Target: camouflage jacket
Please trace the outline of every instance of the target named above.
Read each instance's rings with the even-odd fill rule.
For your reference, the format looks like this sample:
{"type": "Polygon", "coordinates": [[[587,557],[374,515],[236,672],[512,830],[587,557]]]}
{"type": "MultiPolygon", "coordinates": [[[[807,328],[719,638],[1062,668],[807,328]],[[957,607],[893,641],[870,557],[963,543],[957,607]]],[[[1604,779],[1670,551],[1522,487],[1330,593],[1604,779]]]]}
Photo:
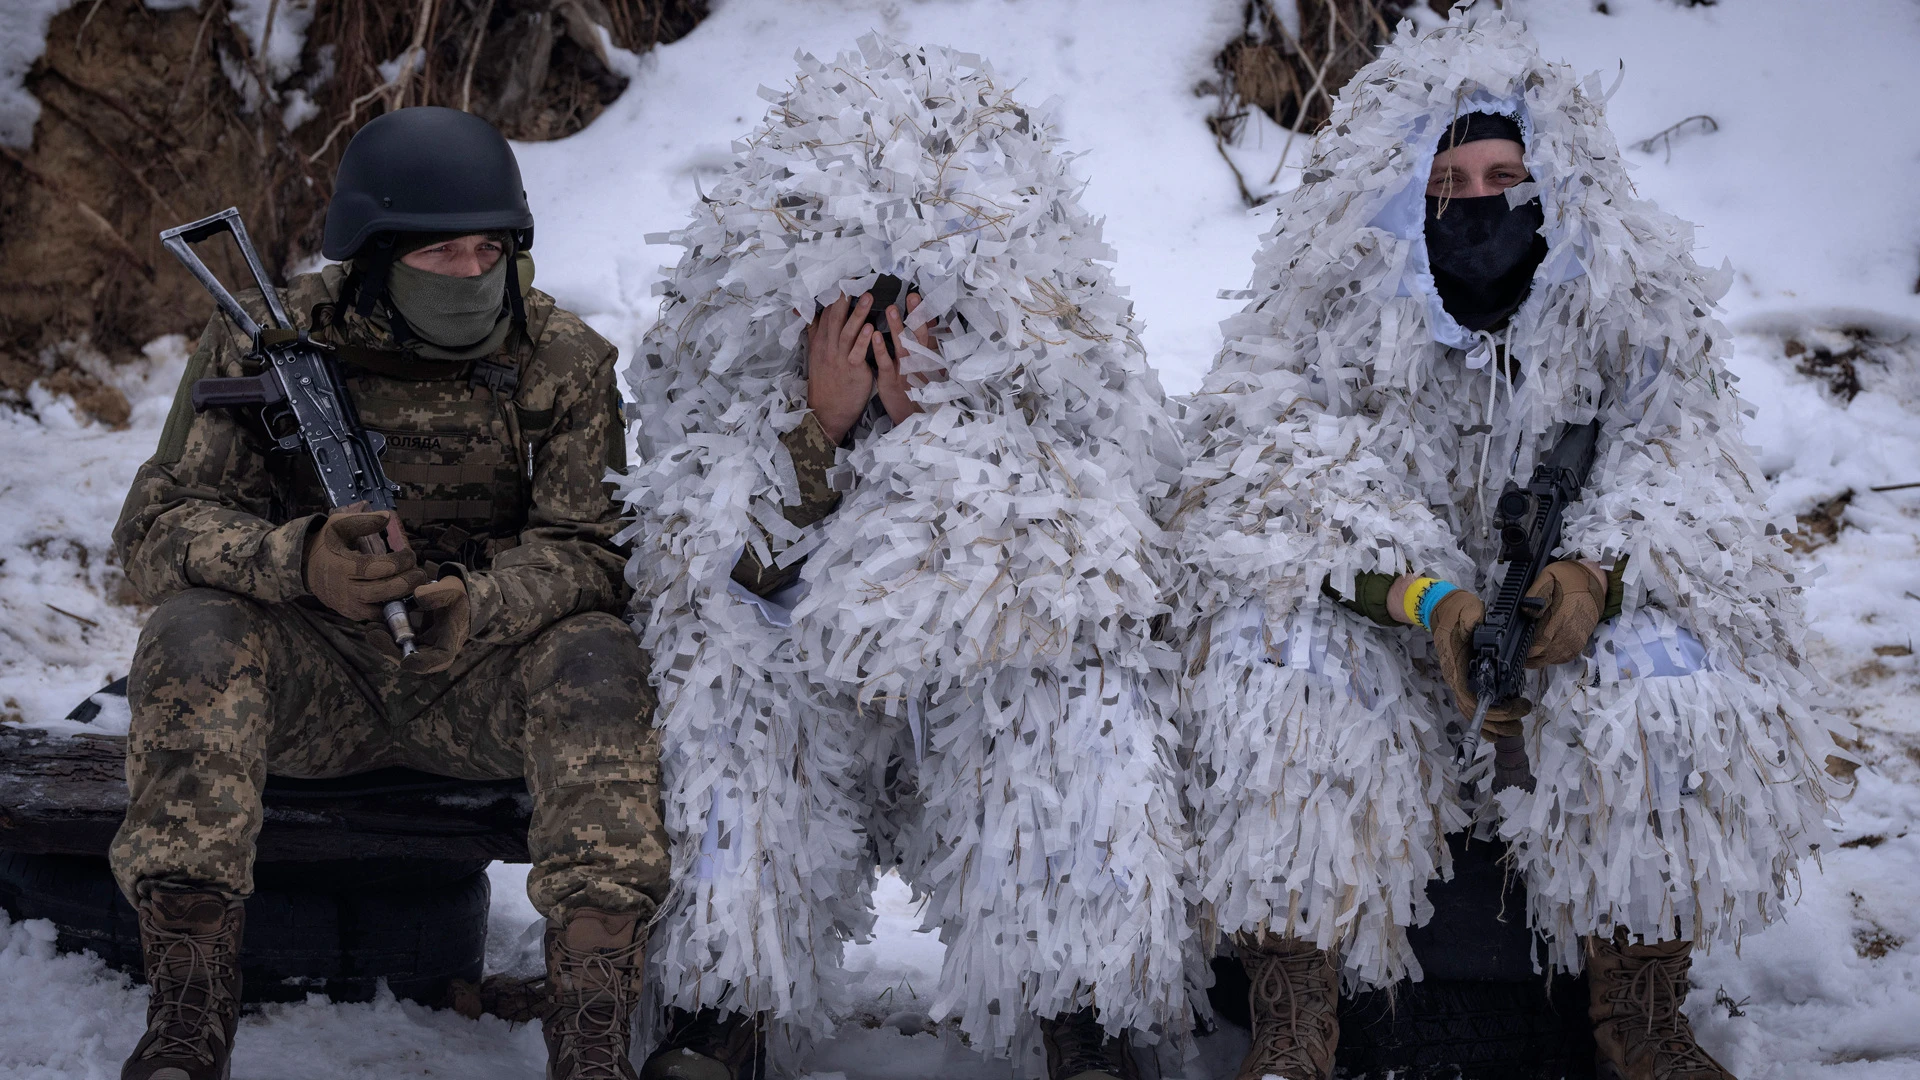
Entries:
{"type": "MultiPolygon", "coordinates": [[[[794,463],[801,499],[798,504],[782,505],[781,510],[787,522],[803,529],[822,520],[838,507],[842,495],[831,487],[827,473],[835,464],[837,447],[828,437],[814,413],[808,411],[796,428],[779,436],[794,463]]],[[[749,545],[732,570],[733,580],[763,598],[789,585],[799,576],[803,561],[784,568],[765,566],[749,545]]]]}
{"type": "MultiPolygon", "coordinates": [[[[284,296],[294,323],[342,349],[342,371],[364,424],[387,438],[384,463],[411,543],[425,558],[458,565],[472,596],[472,639],[485,645],[521,642],[563,617],[586,611],[620,612],[626,602],[622,558],[612,544],[621,512],[603,479],[609,468],[625,469],[624,426],[614,380],[615,347],[537,290],[527,291],[527,333],[513,332],[498,353],[481,361],[428,361],[398,352],[382,324],[340,311],[335,304],[345,271],[333,267],[292,279],[284,296]]],[[[251,415],[227,409],[193,414],[188,389],[200,377],[257,375],[245,339],[216,313],[190,360],[157,452],[138,471],[115,529],[115,547],[134,586],[152,604],[189,587],[215,587],[269,603],[308,599],[304,575],[305,544],[327,512],[311,463],[302,452],[277,452],[251,415]]],[[[258,320],[265,314],[256,292],[241,299],[258,320]]]]}

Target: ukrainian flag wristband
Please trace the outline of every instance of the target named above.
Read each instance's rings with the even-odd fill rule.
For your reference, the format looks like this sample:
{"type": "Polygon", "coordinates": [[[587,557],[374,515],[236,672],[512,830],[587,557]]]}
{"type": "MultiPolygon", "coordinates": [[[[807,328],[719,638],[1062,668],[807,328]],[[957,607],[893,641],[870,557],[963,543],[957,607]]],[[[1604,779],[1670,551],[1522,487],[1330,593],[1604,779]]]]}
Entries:
{"type": "Polygon", "coordinates": [[[1423,629],[1432,630],[1431,622],[1433,614],[1439,603],[1446,596],[1457,589],[1451,582],[1437,581],[1422,591],[1416,610],[1417,622],[1423,629]]]}
{"type": "Polygon", "coordinates": [[[1401,614],[1405,622],[1412,624],[1419,624],[1418,614],[1422,599],[1428,590],[1439,583],[1438,579],[1422,576],[1409,583],[1401,599],[1401,614]]]}

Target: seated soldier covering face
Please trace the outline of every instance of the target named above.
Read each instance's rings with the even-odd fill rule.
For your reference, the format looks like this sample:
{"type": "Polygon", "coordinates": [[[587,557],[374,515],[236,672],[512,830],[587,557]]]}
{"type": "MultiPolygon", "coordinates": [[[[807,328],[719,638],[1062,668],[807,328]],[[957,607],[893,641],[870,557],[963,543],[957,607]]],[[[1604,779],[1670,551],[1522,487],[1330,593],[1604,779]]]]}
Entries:
{"type": "MultiPolygon", "coordinates": [[[[126,1066],[126,1080],[224,1078],[237,1010],[241,900],[249,895],[265,774],[332,778],[397,765],[460,778],[526,777],[532,800],[530,897],[548,921],[550,1077],[629,1077],[626,1020],[636,1003],[646,924],[667,891],[647,660],[620,616],[628,598],[614,541],[620,511],[602,479],[625,461],[612,346],[530,284],[532,221],[510,146],[486,121],[451,109],[409,108],[377,118],[346,149],[326,224],[324,253],[346,263],[292,279],[283,295],[296,324],[334,346],[362,422],[386,438],[385,471],[398,486],[397,513],[328,512],[309,458],[274,451],[254,411],[191,411],[187,390],[198,377],[252,374],[246,342],[217,314],[200,341],[156,454],[139,470],[115,534],[130,579],[157,609],[141,635],[130,674],[129,813],[110,853],[121,886],[138,908],[152,986],[148,1032],[126,1066]],[[412,597],[421,650],[403,661],[378,613],[384,601],[412,597]],[[383,532],[397,551],[366,555],[358,540],[383,532]]],[[[242,300],[262,318],[256,293],[242,300]]]]}
{"type": "Polygon", "coordinates": [[[1226,346],[1192,404],[1178,548],[1188,562],[1190,797],[1200,849],[1200,893],[1253,975],[1256,1039],[1240,1076],[1330,1077],[1338,987],[1381,987],[1420,973],[1405,932],[1430,917],[1426,884],[1450,873],[1445,835],[1473,824],[1504,841],[1528,892],[1527,917],[1557,969],[1589,972],[1602,1075],[1640,1080],[1722,1080],[1727,1075],[1696,1044],[1682,1011],[1690,946],[1732,942],[1780,917],[1802,858],[1826,839],[1823,761],[1833,743],[1804,649],[1803,596],[1763,503],[1767,483],[1740,437],[1741,402],[1725,374],[1728,333],[1708,315],[1726,282],[1690,257],[1690,228],[1635,197],[1599,105],[1504,17],[1457,14],[1444,30],[1402,34],[1349,84],[1256,259],[1252,305],[1225,323],[1226,346]],[[1533,595],[1544,601],[1524,699],[1491,705],[1482,739],[1460,737],[1477,704],[1466,675],[1469,641],[1497,581],[1493,505],[1510,477],[1523,482],[1566,430],[1600,418],[1597,462],[1533,595]],[[1527,751],[1536,785],[1490,790],[1495,744],[1527,751]]]}
{"type": "Polygon", "coordinates": [[[630,375],[646,457],[624,492],[637,514],[633,568],[660,687],[668,827],[675,840],[676,897],[653,936],[669,1028],[646,1076],[747,1077],[763,1065],[757,1032],[778,1028],[777,1056],[831,1027],[844,986],[841,945],[868,933],[875,858],[930,897],[926,918],[948,945],[933,1004],[987,1054],[1017,1053],[1023,1075],[1104,1076],[1126,1070],[1121,1040],[1181,1046],[1192,1015],[1184,989],[1187,848],[1172,754],[1170,653],[1151,640],[1165,555],[1148,507],[1178,477],[1180,446],[1099,236],[1047,121],[1018,104],[977,57],[870,38],[829,66],[811,58],[674,241],[689,249],[666,283],[666,305],[630,375]],[[907,285],[905,303],[875,307],[882,274],[907,285]]]}

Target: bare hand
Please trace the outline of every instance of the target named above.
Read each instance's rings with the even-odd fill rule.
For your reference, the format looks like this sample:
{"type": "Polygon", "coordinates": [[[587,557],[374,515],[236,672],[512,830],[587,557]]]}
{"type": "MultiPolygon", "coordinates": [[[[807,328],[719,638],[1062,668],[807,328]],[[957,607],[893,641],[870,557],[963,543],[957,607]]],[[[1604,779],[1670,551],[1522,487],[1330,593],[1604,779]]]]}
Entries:
{"type": "MultiPolygon", "coordinates": [[[[876,391],[895,426],[910,416],[922,411],[921,406],[908,395],[910,385],[923,385],[927,377],[923,375],[910,384],[908,376],[901,372],[899,362],[906,352],[902,347],[900,357],[889,355],[885,335],[874,334],[871,338],[870,347],[877,372],[876,391]]],[[[885,312],[892,338],[896,343],[906,340],[903,315],[897,306],[889,305],[885,312]]],[[[930,322],[914,331],[913,337],[921,346],[937,352],[933,343],[934,324],[930,322]]],[[[906,299],[906,310],[909,314],[919,306],[922,298],[916,293],[910,293],[906,299]]]]}
{"type": "Polygon", "coordinates": [[[808,403],[829,439],[838,444],[862,415],[874,393],[874,376],[866,361],[870,340],[879,336],[864,322],[873,302],[869,294],[853,305],[844,295],[825,308],[807,329],[808,403]]]}

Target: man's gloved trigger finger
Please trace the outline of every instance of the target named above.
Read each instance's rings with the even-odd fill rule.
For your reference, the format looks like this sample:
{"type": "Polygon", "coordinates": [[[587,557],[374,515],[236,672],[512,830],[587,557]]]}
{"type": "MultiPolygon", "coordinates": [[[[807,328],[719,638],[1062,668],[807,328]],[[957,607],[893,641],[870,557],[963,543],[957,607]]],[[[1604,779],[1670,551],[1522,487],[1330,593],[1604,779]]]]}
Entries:
{"type": "MultiPolygon", "coordinates": [[[[377,555],[356,555],[352,564],[351,575],[354,580],[366,582],[384,581],[393,578],[418,574],[415,557],[412,552],[394,552],[377,555]]],[[[425,580],[423,575],[419,580],[425,580]]]]}

